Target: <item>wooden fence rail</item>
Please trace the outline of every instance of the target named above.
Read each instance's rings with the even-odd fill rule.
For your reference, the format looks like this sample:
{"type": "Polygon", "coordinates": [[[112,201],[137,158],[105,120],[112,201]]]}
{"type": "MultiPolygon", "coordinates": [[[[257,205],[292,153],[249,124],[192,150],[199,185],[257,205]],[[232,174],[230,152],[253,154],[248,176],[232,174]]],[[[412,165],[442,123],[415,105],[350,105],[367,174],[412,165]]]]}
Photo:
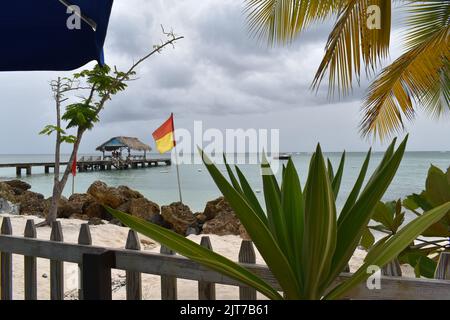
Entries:
{"type": "MultiPolygon", "coordinates": [[[[131,300],[142,300],[142,274],[153,274],[161,277],[161,299],[177,299],[177,278],[198,281],[198,298],[202,300],[214,300],[216,296],[216,284],[238,286],[240,300],[255,300],[257,296],[256,291],[239,282],[175,254],[163,246],[159,254],[140,251],[140,241],[136,232],[130,230],[124,249],[116,249],[93,246],[89,226],[85,224],[81,226],[77,244],[64,243],[61,223],[53,223],[50,241],[37,239],[33,220],[27,221],[23,237],[13,236],[10,218],[5,217],[1,227],[0,241],[1,263],[0,293],[1,300],[11,300],[13,296],[13,254],[24,256],[25,273],[24,278],[24,299],[29,300],[37,300],[36,257],[50,260],[50,277],[51,299],[64,299],[64,262],[79,264],[79,286],[78,295],[79,299],[112,299],[111,269],[126,270],[126,299],[131,300]]],[[[389,275],[381,277],[381,290],[369,290],[364,282],[347,294],[346,299],[450,299],[450,253],[441,253],[435,279],[419,279],[398,277],[398,267],[395,262],[383,269],[383,275],[389,275]]],[[[276,288],[282,290],[266,265],[257,265],[255,252],[252,242],[243,240],[238,258],[240,264],[259,276],[276,288]]],[[[200,244],[212,251],[213,247],[208,237],[203,237],[200,244]]],[[[344,281],[350,277],[350,273],[342,273],[336,281],[335,285],[344,281]]]]}

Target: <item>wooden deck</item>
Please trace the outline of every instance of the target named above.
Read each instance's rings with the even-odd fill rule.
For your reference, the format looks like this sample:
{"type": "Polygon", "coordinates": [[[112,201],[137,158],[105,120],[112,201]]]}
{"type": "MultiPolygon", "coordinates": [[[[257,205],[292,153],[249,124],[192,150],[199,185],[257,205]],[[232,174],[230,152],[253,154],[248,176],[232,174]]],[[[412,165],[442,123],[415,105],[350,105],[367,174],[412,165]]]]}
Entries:
{"type": "MultiPolygon", "coordinates": [[[[124,160],[119,163],[110,159],[104,160],[100,158],[90,157],[93,159],[80,159],[77,163],[78,172],[99,171],[114,170],[112,169],[121,170],[134,169],[164,165],[171,166],[171,158],[151,159],[136,159],[124,160]]],[[[0,164],[0,168],[16,168],[16,176],[21,176],[23,170],[25,169],[26,175],[32,175],[32,167],[43,167],[45,173],[50,173],[50,169],[55,167],[55,162],[31,162],[29,163],[14,163],[0,164]]],[[[68,165],[68,162],[61,162],[62,167],[68,165]]]]}

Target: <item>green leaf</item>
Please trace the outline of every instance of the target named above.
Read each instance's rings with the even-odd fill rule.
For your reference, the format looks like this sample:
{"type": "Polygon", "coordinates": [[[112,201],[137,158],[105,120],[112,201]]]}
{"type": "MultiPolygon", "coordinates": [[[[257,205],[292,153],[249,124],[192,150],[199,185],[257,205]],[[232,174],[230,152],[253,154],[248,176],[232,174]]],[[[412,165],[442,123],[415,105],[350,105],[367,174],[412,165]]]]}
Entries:
{"type": "Polygon", "coordinates": [[[239,183],[235,177],[233,172],[231,168],[227,162],[226,156],[227,155],[223,154],[224,163],[229,176],[233,186],[236,190],[242,193],[244,193],[243,192],[239,183]]]}
{"type": "Polygon", "coordinates": [[[289,261],[294,265],[295,261],[294,251],[290,244],[288,235],[287,224],[284,217],[282,204],[281,201],[281,191],[279,186],[267,160],[264,155],[262,166],[262,175],[264,194],[269,228],[272,234],[275,238],[289,261]]]}
{"type": "MultiPolygon", "coordinates": [[[[282,206],[285,217],[285,223],[287,227],[287,233],[289,237],[290,246],[292,249],[294,257],[295,268],[301,276],[301,254],[304,229],[304,200],[299,177],[292,160],[290,158],[287,164],[282,186],[282,206]]],[[[304,280],[299,277],[299,278],[299,282],[301,286],[304,280]]]]}
{"type": "Polygon", "coordinates": [[[408,262],[414,269],[416,277],[419,278],[422,276],[433,280],[435,272],[438,263],[429,258],[425,255],[422,255],[418,253],[410,253],[406,255],[408,262]]]}
{"type": "Polygon", "coordinates": [[[332,188],[336,199],[338,196],[341,184],[344,168],[345,163],[345,159],[346,155],[345,150],[342,155],[338,169],[335,176],[333,180],[329,180],[332,181],[332,188]]]}
{"type": "Polygon", "coordinates": [[[327,160],[327,167],[329,175],[329,180],[332,181],[334,180],[334,170],[331,162],[329,158],[327,160]]]}
{"type": "Polygon", "coordinates": [[[444,217],[446,213],[450,210],[450,202],[445,204],[425,213],[411,222],[380,247],[377,255],[373,255],[368,259],[366,258],[365,262],[350,279],[339,285],[326,296],[327,299],[336,299],[342,296],[346,292],[351,289],[359,283],[367,279],[369,276],[366,269],[371,265],[376,265],[381,268],[395,258],[426,229],[444,217]]]}
{"type": "Polygon", "coordinates": [[[105,206],[109,213],[126,225],[136,231],[157,241],[184,256],[223,274],[255,288],[269,298],[278,300],[283,298],[273,288],[264,281],[246,269],[222,256],[187,239],[173,232],[144,220],[105,206]]]}
{"type": "Polygon", "coordinates": [[[368,250],[372,247],[375,242],[375,238],[373,234],[371,232],[369,228],[365,228],[365,229],[362,236],[360,244],[364,249],[368,250]]]}
{"type": "Polygon", "coordinates": [[[364,260],[365,261],[372,259],[373,256],[377,256],[380,252],[382,250],[382,246],[392,237],[392,235],[388,235],[379,240],[371,247],[364,260]]]}
{"type": "Polygon", "coordinates": [[[241,185],[242,186],[243,194],[255,212],[261,220],[263,222],[267,225],[268,225],[267,217],[260,204],[253,190],[247,180],[238,166],[235,166],[236,171],[241,185]]]}
{"type": "Polygon", "coordinates": [[[450,200],[450,185],[447,180],[446,174],[437,167],[432,165],[429,170],[428,175],[426,181],[426,193],[428,201],[434,206],[440,205],[450,200]]]}
{"type": "Polygon", "coordinates": [[[302,251],[302,266],[305,295],[309,299],[320,299],[322,282],[326,277],[330,271],[332,259],[336,245],[336,215],[335,200],[325,163],[320,146],[318,144],[315,154],[311,160],[308,177],[304,193],[305,209],[304,225],[305,223],[302,251]]]}
{"type": "Polygon", "coordinates": [[[389,207],[384,203],[380,201],[376,204],[372,217],[372,219],[375,221],[380,223],[392,232],[393,232],[394,217],[393,216],[392,208],[389,207]]]}
{"type": "Polygon", "coordinates": [[[395,175],[403,157],[408,137],[407,136],[400,145],[395,153],[392,154],[391,145],[388,149],[385,156],[379,166],[375,171],[368,183],[355,203],[338,226],[337,239],[337,244],[335,254],[333,258],[332,272],[328,279],[327,283],[329,286],[336,277],[345,267],[359,243],[363,232],[371,218],[376,204],[380,201],[393,179],[395,175]],[[385,157],[391,153],[393,157],[385,157]]]}
{"type": "Polygon", "coordinates": [[[405,208],[409,210],[414,211],[419,208],[419,206],[415,200],[414,202],[414,198],[410,196],[409,196],[405,199],[404,199],[402,203],[405,208]]]}
{"type": "Polygon", "coordinates": [[[365,160],[359,174],[354,186],[347,199],[338,219],[338,226],[340,225],[342,221],[344,221],[350,211],[350,210],[354,205],[359,195],[359,193],[362,187],[367,171],[371,156],[371,149],[370,149],[366,156],[365,160]]]}

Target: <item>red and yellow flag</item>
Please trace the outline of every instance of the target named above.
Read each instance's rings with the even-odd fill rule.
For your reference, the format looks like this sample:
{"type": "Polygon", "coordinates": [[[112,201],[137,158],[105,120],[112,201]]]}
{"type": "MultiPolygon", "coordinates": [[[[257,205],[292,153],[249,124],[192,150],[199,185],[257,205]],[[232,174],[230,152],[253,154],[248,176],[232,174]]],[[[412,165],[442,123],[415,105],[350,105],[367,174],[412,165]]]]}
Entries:
{"type": "Polygon", "coordinates": [[[157,149],[160,153],[164,153],[169,151],[176,146],[174,132],[174,128],[173,113],[172,113],[168,120],[161,125],[157,130],[153,132],[153,137],[155,140],[157,149]]]}

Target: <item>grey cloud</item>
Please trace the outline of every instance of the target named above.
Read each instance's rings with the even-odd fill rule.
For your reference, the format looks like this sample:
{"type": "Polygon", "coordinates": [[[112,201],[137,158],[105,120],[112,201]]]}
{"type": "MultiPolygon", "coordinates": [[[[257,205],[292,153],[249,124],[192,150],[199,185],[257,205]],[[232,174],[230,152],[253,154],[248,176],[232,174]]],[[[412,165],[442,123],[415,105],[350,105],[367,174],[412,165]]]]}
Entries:
{"type": "MultiPolygon", "coordinates": [[[[330,20],[311,28],[289,46],[271,48],[257,41],[248,34],[242,0],[165,0],[159,1],[137,0],[115,1],[105,48],[107,63],[124,69],[149,50],[163,38],[160,25],[186,37],[174,46],[157,55],[138,68],[138,80],[130,83],[128,90],[113,98],[101,115],[102,120],[94,130],[88,134],[82,148],[89,152],[102,140],[114,135],[145,135],[171,112],[175,113],[181,124],[188,126],[195,119],[204,119],[222,128],[235,126],[270,127],[275,118],[293,134],[297,132],[297,123],[301,124],[302,133],[329,141],[328,145],[338,144],[345,140],[359,149],[362,143],[357,132],[358,112],[368,81],[363,77],[361,87],[355,86],[353,94],[342,99],[328,100],[326,79],[317,94],[310,90],[310,85],[323,55],[326,40],[334,22],[330,20]],[[320,122],[328,112],[332,117],[325,122],[327,128],[341,132],[343,136],[335,140],[332,134],[324,135],[320,122]]],[[[48,82],[59,75],[69,77],[70,73],[6,73],[0,74],[0,108],[2,112],[0,119],[0,146],[8,146],[0,152],[19,152],[30,141],[36,141],[23,152],[52,152],[53,140],[46,137],[37,137],[37,132],[46,124],[54,121],[54,108],[48,82]]],[[[436,141],[450,132],[441,126],[434,132],[435,124],[421,121],[421,134],[429,127],[431,135],[435,132],[436,141]]],[[[291,142],[287,135],[283,142],[287,150],[291,142]]],[[[394,34],[400,32],[394,21],[394,34]]],[[[394,50],[393,56],[398,55],[398,50],[394,50]]]]}

